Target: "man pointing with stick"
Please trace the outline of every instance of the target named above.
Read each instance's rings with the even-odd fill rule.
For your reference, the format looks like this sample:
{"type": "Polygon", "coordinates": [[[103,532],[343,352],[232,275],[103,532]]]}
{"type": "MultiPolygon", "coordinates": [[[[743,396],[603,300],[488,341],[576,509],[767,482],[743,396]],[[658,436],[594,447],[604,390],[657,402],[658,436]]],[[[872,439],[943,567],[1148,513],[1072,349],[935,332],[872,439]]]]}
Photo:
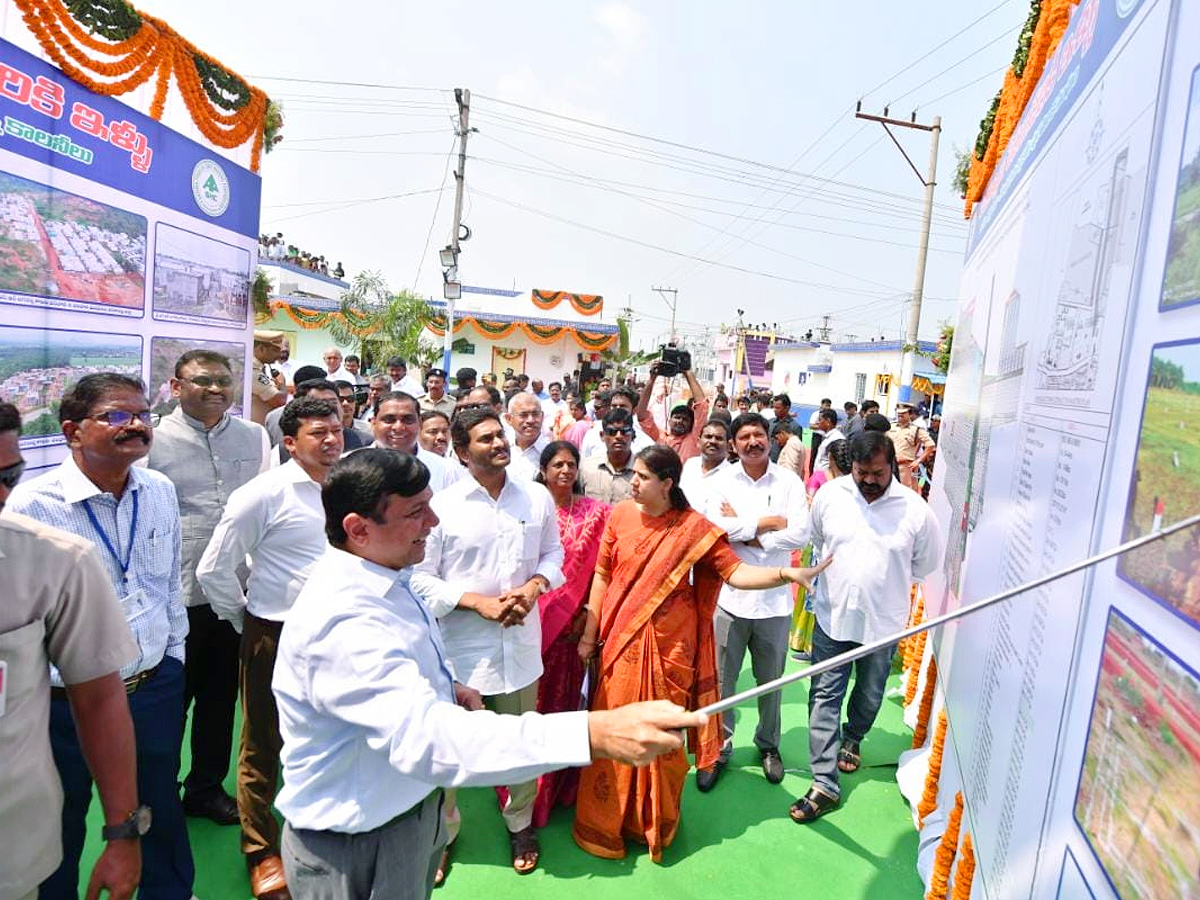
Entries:
{"type": "Polygon", "coordinates": [[[428,898],[445,836],[441,806],[444,787],[510,783],[536,777],[540,773],[606,756],[637,766],[683,745],[677,729],[702,726],[705,717],[661,700],[608,711],[507,716],[484,711],[479,693],[454,681],[435,619],[409,588],[411,566],[423,559],[426,538],[438,521],[430,506],[429,474],[422,463],[407,454],[365,448],[336,463],[322,492],[330,545],[295,602],[280,642],[274,680],[283,745],[284,786],[275,804],[287,820],[282,849],[289,887],[294,900],[366,900],[370,897],[428,898]]]}

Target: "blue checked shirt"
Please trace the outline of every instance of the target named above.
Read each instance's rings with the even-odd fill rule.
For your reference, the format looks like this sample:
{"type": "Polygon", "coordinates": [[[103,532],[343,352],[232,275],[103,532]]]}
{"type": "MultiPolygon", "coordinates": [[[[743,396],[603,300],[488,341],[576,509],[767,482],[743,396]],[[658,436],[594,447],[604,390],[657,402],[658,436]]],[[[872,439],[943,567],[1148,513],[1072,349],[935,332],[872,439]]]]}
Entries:
{"type": "MultiPolygon", "coordinates": [[[[4,505],[5,512],[12,511],[75,534],[93,543],[115,590],[139,650],[139,656],[119,671],[123,679],[158,665],[165,654],[183,661],[188,622],[180,581],[180,520],[175,490],[170,480],[160,473],[136,466],[130,469],[128,485],[119,500],[92,484],[69,455],[58,467],[37,478],[17,485],[4,505]],[[112,553],[87,513],[88,505],[111,546],[112,553]],[[122,575],[122,564],[129,554],[128,578],[122,575]],[[136,534],[133,529],[136,496],[136,534]]],[[[51,681],[56,686],[64,685],[57,669],[51,668],[51,681]]]]}

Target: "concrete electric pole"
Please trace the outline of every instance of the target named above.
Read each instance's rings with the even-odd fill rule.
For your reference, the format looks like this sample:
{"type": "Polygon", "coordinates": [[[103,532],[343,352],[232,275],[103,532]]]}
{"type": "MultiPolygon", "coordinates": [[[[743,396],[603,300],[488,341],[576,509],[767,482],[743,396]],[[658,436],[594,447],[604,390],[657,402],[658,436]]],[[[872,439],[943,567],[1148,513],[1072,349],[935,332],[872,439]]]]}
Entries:
{"type": "Polygon", "coordinates": [[[451,241],[447,248],[442,251],[443,257],[441,261],[444,268],[444,294],[446,301],[446,331],[444,337],[442,367],[449,375],[450,371],[455,311],[455,302],[461,294],[461,280],[458,274],[458,260],[460,245],[461,220],[465,178],[466,149],[469,133],[470,91],[466,89],[455,89],[455,97],[458,107],[457,133],[459,138],[459,148],[458,167],[454,174],[456,182],[451,241]]]}
{"type": "Polygon", "coordinates": [[[902,361],[898,398],[900,402],[911,401],[914,363],[919,328],[933,207],[939,140],[941,128],[941,116],[935,116],[929,126],[916,122],[915,113],[909,121],[889,118],[886,106],[882,116],[861,113],[861,101],[856,111],[856,118],[879,122],[891,138],[925,188],[924,202],[917,263],[902,361]],[[922,176],[888,125],[926,131],[931,134],[930,157],[926,176],[922,176]]]}
{"type": "Polygon", "coordinates": [[[676,341],[675,328],[678,290],[673,288],[653,287],[651,289],[657,292],[663,300],[669,307],[671,311],[671,316],[669,338],[668,343],[676,341]],[[669,293],[673,298],[668,302],[665,295],[669,293]]]}

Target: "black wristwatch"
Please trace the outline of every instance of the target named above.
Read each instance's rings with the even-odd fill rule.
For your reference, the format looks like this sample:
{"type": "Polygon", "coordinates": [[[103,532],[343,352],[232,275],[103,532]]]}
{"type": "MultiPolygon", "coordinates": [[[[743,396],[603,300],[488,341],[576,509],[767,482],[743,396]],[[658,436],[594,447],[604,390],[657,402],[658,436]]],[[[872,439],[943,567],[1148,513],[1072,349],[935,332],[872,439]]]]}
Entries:
{"type": "Polygon", "coordinates": [[[132,812],[126,820],[119,824],[111,826],[105,826],[102,830],[102,836],[104,841],[137,839],[142,837],[150,830],[152,818],[150,806],[141,805],[132,812]]]}

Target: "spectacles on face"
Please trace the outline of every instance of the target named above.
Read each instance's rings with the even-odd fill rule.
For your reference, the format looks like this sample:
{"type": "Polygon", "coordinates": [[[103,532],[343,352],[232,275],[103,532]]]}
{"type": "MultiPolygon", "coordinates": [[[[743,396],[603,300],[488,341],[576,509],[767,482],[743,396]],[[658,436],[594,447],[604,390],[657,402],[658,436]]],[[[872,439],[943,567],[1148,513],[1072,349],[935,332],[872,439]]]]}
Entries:
{"type": "Polygon", "coordinates": [[[234,382],[232,376],[219,376],[215,377],[204,375],[200,375],[189,378],[182,379],[197,388],[202,389],[207,389],[215,385],[221,388],[228,388],[232,386],[234,382]]]}
{"type": "Polygon", "coordinates": [[[26,467],[26,461],[22,459],[14,464],[6,467],[0,468],[0,486],[10,490],[15,487],[20,480],[26,467]]]}
{"type": "Polygon", "coordinates": [[[145,411],[134,413],[123,410],[110,410],[99,414],[87,416],[83,418],[99,421],[115,428],[121,428],[129,426],[136,419],[142,424],[152,428],[157,427],[161,419],[160,415],[145,411]]]}
{"type": "Polygon", "coordinates": [[[344,396],[340,396],[339,399],[340,403],[344,405],[353,405],[355,402],[355,396],[352,394],[344,396]]]}
{"type": "Polygon", "coordinates": [[[604,428],[604,434],[611,437],[620,436],[631,436],[635,433],[632,427],[621,427],[619,428],[604,428]]]}

